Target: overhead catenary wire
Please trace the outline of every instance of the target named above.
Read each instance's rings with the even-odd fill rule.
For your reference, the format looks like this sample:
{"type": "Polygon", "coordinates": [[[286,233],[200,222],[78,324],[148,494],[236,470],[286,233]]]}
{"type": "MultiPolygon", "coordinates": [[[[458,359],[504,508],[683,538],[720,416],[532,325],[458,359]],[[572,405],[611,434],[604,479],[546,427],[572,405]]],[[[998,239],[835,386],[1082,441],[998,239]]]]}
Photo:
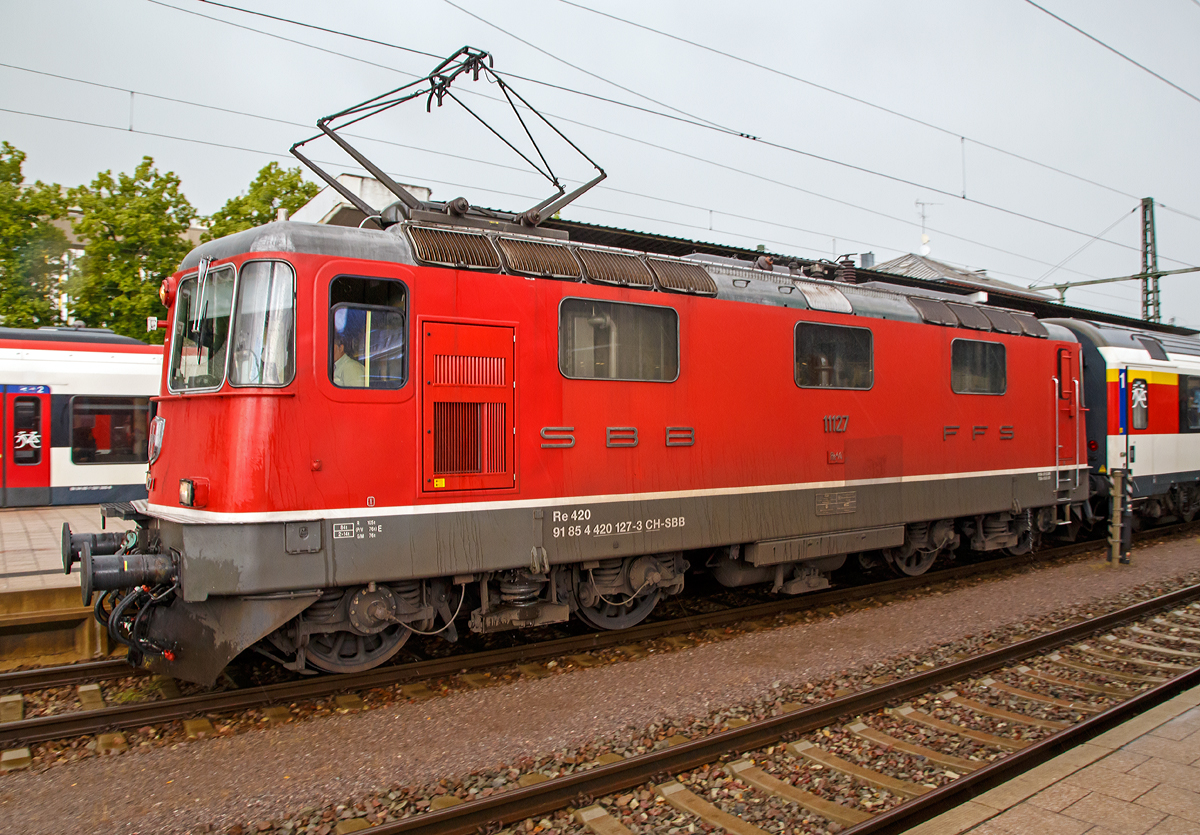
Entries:
{"type": "MultiPolygon", "coordinates": [[[[982,207],[1086,237],[1091,237],[1088,233],[1068,226],[974,198],[942,188],[811,152],[744,132],[736,132],[738,137],[780,150],[881,178],[978,205],[982,207]]],[[[522,43],[572,68],[578,67],[564,60],[474,13],[464,12],[473,18],[522,43]]],[[[1141,251],[1136,247],[1113,241],[1106,242],[1134,251],[1141,251]]],[[[589,72],[592,77],[599,78],[622,89],[627,88],[589,72]]],[[[442,0],[457,9],[463,10],[450,0],[442,0]]],[[[596,127],[585,123],[574,122],[585,126],[596,127]]],[[[560,120],[566,117],[554,115],[560,120]]],[[[730,129],[722,128],[725,133],[730,129]]]]}
{"type": "MultiPolygon", "coordinates": [[[[59,117],[5,108],[0,108],[0,112],[45,119],[83,126],[105,129],[183,142],[289,160],[294,159],[290,155],[281,153],[217,142],[135,129],[131,131],[127,128],[114,125],[108,125],[63,117],[59,117]]],[[[583,204],[576,204],[579,208],[609,214],[662,223],[671,226],[703,230],[707,227],[662,218],[645,216],[621,211],[590,206],[583,204]]],[[[734,230],[709,228],[708,230],[759,243],[771,243],[786,247],[808,248],[789,241],[780,241],[756,235],[748,235],[734,230]]],[[[522,199],[535,199],[534,196],[474,186],[477,190],[494,194],[522,199]]],[[[902,248],[870,242],[860,241],[850,238],[838,237],[838,240],[856,243],[862,243],[879,249],[903,252],[902,248]]],[[[823,237],[832,237],[825,233],[819,233],[769,221],[762,222],[792,230],[805,232],[823,237]]],[[[454,188],[468,188],[463,184],[421,177],[424,181],[439,185],[444,185],[454,188]]],[[[1127,300],[1120,296],[1089,288],[1088,295],[1097,295],[1120,300],[1127,300]]],[[[1114,308],[1094,305],[1095,309],[1126,316],[1125,311],[1114,308]]],[[[1005,276],[1023,281],[1029,279],[993,269],[992,274],[1005,276]]],[[[1010,253],[1018,257],[1044,264],[1047,263],[1016,253],[1010,253]]],[[[322,164],[333,165],[330,161],[316,160],[322,164]]],[[[393,174],[399,178],[407,178],[406,174],[393,174]]],[[[737,215],[747,220],[754,221],[756,219],[737,215]]]]}
{"type": "Polygon", "coordinates": [[[1194,94],[1103,41],[1042,6],[1032,0],[1025,0],[1025,2],[1111,52],[1200,104],[1200,97],[1194,94]]]}
{"type": "MultiPolygon", "coordinates": [[[[820,161],[854,170],[870,175],[879,177],[899,183],[978,205],[985,208],[1022,219],[1041,224],[1087,238],[1091,238],[1090,233],[1068,226],[984,201],[968,197],[959,193],[889,174],[865,167],[818,155],[785,145],[760,138],[748,133],[737,132],[726,128],[708,125],[710,129],[773,147],[777,149],[811,158],[820,161]]],[[[272,37],[282,37],[268,33],[218,18],[205,15],[198,15],[211,20],[266,34],[272,37]]],[[[312,47],[352,60],[361,60],[373,66],[384,66],[374,62],[319,47],[312,47]]],[[[505,34],[515,38],[523,43],[529,43],[478,16],[472,14],[473,17],[505,34]]],[[[604,130],[596,126],[566,118],[553,113],[547,112],[547,114],[555,118],[595,129],[604,130]]],[[[163,7],[181,11],[185,11],[190,14],[200,14],[165,3],[160,0],[147,0],[163,7]]],[[[1105,242],[1131,251],[1140,252],[1140,248],[1119,242],[1106,240],[1105,242]]],[[[227,4],[219,4],[224,8],[249,14],[261,14],[227,4]]],[[[362,37],[339,31],[322,28],[322,30],[357,39],[362,37]]],[[[269,16],[273,19],[298,25],[306,25],[286,18],[269,16]]],[[[281,39],[302,45],[308,45],[303,42],[285,38],[281,39]]],[[[574,93],[581,93],[570,88],[559,87],[559,89],[574,93]]],[[[1166,258],[1166,260],[1181,264],[1187,263],[1174,259],[1166,258]]],[[[558,60],[562,60],[543,50],[538,50],[558,60]]],[[[610,132],[615,136],[626,138],[621,134],[610,132]]],[[[695,122],[689,122],[701,127],[706,126],[695,122]]],[[[607,81],[607,79],[591,74],[595,77],[607,81]]],[[[508,77],[519,78],[519,76],[509,75],[508,77]]],[[[619,87],[615,82],[607,82],[619,87]]],[[[209,0],[199,0],[199,2],[206,2],[209,0]]],[[[564,61],[569,66],[575,66],[564,61]]],[[[401,73],[407,75],[412,75],[408,73],[401,73]]],[[[449,0],[443,1],[449,3],[449,0]]],[[[398,72],[402,71],[392,70],[398,72]]]]}
{"type": "MultiPolygon", "coordinates": [[[[270,122],[293,127],[308,128],[305,124],[254,113],[212,105],[100,83],[42,70],[36,70],[0,62],[0,67],[26,72],[124,93],[129,92],[141,96],[270,122]]],[[[870,214],[915,228],[920,225],[914,221],[892,215],[818,192],[781,182],[773,178],[696,157],[691,158],[726,168],[734,173],[755,178],[870,214]]],[[[524,174],[529,173],[527,169],[502,163],[470,157],[436,149],[427,148],[359,134],[347,134],[353,137],[393,147],[480,164],[524,174]]],[[[1044,266],[1053,266],[1050,262],[933,227],[928,230],[939,235],[1044,266]]],[[[597,189],[666,203],[703,211],[733,216],[714,208],[686,203],[658,196],[621,189],[610,185],[602,185],[597,189]]],[[[849,241],[855,239],[843,234],[835,235],[739,214],[738,216],[753,222],[771,225],[815,235],[849,241]]],[[[630,141],[637,142],[668,153],[679,153],[664,146],[620,134],[614,134],[630,141]]],[[[181,141],[189,141],[188,137],[140,131],[133,132],[181,141]]],[[[292,159],[286,155],[250,149],[236,148],[254,153],[264,153],[284,159],[292,159]]],[[[36,118],[59,118],[23,111],[12,111],[36,118]]],[[[63,120],[105,128],[113,127],[97,123],[81,122],[77,120],[63,120]]],[[[1065,271],[1087,278],[1096,278],[1090,274],[1069,269],[1065,271]]],[[[899,248],[856,241],[885,249],[904,251],[899,248]]],[[[620,212],[614,212],[641,219],[664,220],[620,212]]],[[[202,144],[224,147],[219,143],[213,143],[196,140],[202,144]]],[[[690,228],[702,229],[704,227],[681,224],[690,228]]],[[[586,127],[593,127],[582,123],[576,123],[586,127]]]]}
{"type": "Polygon", "coordinates": [[[675,41],[796,82],[943,134],[980,147],[1131,199],[1139,199],[1138,196],[1095,180],[964,134],[960,132],[888,107],[751,59],[616,15],[610,12],[592,8],[571,0],[558,0],[560,3],[675,41]]]}
{"type": "Polygon", "coordinates": [[[1053,273],[1059,269],[1066,263],[1078,255],[1132,214],[1137,211],[1136,207],[1124,212],[1111,224],[1095,236],[1086,242],[1065,258],[1041,276],[1034,282],[1030,286],[1031,288],[1042,283],[1053,273]]]}

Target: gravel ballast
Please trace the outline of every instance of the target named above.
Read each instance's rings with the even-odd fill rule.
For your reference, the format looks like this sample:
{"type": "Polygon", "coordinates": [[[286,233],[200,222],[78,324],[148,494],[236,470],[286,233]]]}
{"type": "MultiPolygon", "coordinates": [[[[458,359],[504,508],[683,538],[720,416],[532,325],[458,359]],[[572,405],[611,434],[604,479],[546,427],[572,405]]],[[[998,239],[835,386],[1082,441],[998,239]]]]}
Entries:
{"type": "Polygon", "coordinates": [[[455,786],[467,774],[543,767],[546,762],[571,770],[579,749],[632,752],[649,726],[667,735],[698,722],[712,728],[730,715],[751,717],[758,711],[808,690],[815,701],[827,688],[862,685],[885,659],[941,659],[951,644],[958,651],[1021,633],[1034,620],[1071,621],[1090,613],[1089,604],[1118,597],[1131,589],[1185,578],[1200,568],[1200,540],[1191,537],[1138,548],[1132,566],[1111,568],[1101,558],[1032,568],[1000,579],[901,597],[883,605],[744,635],[683,650],[532,680],[527,679],[420,702],[396,702],[359,713],[332,716],[230,736],[93,758],[44,770],[0,775],[0,815],[8,831],[33,833],[226,831],[233,825],[258,830],[257,823],[289,819],[301,811],[389,793],[389,787],[455,786]]]}

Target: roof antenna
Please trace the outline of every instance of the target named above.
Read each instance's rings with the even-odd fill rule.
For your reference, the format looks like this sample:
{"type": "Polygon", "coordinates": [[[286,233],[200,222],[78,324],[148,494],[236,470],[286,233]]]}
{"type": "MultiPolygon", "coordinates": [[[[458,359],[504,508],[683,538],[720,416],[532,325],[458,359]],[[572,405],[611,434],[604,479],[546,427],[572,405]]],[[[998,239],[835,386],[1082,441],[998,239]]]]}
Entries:
{"type": "Polygon", "coordinates": [[[922,235],[921,236],[922,245],[919,251],[921,256],[929,256],[931,252],[930,243],[930,239],[926,231],[926,224],[927,214],[926,207],[934,206],[943,204],[938,203],[924,202],[916,199],[915,204],[918,210],[921,220],[922,235]]]}

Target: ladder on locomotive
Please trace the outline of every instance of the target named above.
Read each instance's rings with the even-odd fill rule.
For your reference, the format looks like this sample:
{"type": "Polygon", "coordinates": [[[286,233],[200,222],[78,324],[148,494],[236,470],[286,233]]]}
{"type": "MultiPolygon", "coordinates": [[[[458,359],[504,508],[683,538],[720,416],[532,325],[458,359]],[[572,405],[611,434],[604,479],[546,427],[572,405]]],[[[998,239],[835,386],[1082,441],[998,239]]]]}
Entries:
{"type": "Polygon", "coordinates": [[[1052,381],[1054,397],[1055,454],[1055,490],[1057,523],[1060,527],[1071,522],[1070,506],[1072,494],[1080,486],[1079,454],[1081,425],[1083,421],[1080,397],[1080,381],[1074,370],[1074,353],[1068,348],[1059,348],[1057,355],[1057,369],[1052,381]]]}

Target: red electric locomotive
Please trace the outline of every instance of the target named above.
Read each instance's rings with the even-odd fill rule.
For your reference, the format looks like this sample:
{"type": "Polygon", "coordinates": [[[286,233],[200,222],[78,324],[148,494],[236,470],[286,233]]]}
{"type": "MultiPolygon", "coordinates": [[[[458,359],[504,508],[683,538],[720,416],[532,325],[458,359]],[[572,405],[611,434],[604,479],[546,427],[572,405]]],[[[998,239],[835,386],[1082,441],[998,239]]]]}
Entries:
{"type": "MultiPolygon", "coordinates": [[[[1089,491],[1080,345],[1068,327],[944,294],[872,288],[701,258],[676,258],[575,243],[538,223],[558,202],[516,215],[474,209],[462,200],[422,204],[375,169],[398,199],[384,210],[362,204],[381,229],[278,222],[200,245],[163,287],[170,322],[160,398],[150,437],[149,499],[122,510],[140,524],[127,538],[64,537],[64,562],[82,558],[83,593],[138,659],[182,679],[210,683],[233,656],[252,646],[289,667],[356,672],[388,660],[413,632],[454,635],[460,614],[474,631],[498,631],[579,618],[598,628],[617,629],[639,622],[692,571],[707,571],[727,587],[763,582],[785,595],[826,587],[829,573],[848,561],[885,560],[901,573],[918,574],[949,549],[1029,551],[1043,534],[1085,516],[1089,491]]],[[[464,71],[492,72],[476,53],[463,53],[434,73],[433,88],[464,71]]]]}

